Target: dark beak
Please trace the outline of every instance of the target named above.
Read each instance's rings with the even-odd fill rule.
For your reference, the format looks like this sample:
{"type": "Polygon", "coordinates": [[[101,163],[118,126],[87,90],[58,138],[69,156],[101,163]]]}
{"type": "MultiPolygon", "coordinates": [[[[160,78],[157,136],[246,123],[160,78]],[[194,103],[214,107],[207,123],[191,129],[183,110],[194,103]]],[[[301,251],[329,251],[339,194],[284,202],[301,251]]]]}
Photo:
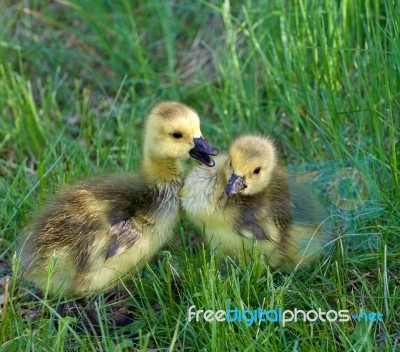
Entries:
{"type": "Polygon", "coordinates": [[[226,188],[225,189],[225,193],[229,196],[231,196],[239,192],[245,188],[247,187],[244,182],[244,178],[236,175],[236,174],[233,173],[226,188]]]}
{"type": "Polygon", "coordinates": [[[190,156],[195,159],[212,168],[215,164],[214,160],[208,155],[210,155],[214,156],[218,154],[218,150],[212,146],[202,137],[198,138],[194,138],[193,140],[195,145],[189,152],[190,156]]]}

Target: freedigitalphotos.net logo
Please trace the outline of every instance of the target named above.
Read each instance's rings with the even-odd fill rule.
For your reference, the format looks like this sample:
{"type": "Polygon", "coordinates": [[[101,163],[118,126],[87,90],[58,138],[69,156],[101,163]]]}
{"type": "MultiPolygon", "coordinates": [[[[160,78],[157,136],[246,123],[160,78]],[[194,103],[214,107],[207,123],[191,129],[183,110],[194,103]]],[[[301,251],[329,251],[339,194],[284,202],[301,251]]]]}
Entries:
{"type": "Polygon", "coordinates": [[[347,310],[334,310],[324,311],[320,308],[317,310],[300,310],[296,308],[293,310],[273,309],[265,311],[260,308],[253,310],[241,310],[237,308],[226,311],[224,310],[196,310],[196,306],[192,305],[188,310],[188,322],[194,320],[198,322],[202,320],[209,322],[217,321],[220,322],[242,322],[249,326],[257,322],[267,322],[274,323],[279,322],[284,326],[289,322],[300,322],[298,321],[311,322],[321,321],[324,322],[347,322],[351,320],[371,322],[383,321],[383,314],[379,312],[361,312],[356,314],[352,314],[347,310]]]}
{"type": "MultiPolygon", "coordinates": [[[[331,158],[319,161],[303,163],[293,163],[288,165],[288,173],[295,182],[289,185],[289,195],[296,198],[296,184],[300,184],[324,201],[324,207],[328,209],[329,216],[321,225],[322,233],[318,235],[326,242],[320,253],[329,254],[333,249],[333,245],[339,238],[345,240],[346,250],[358,256],[363,251],[378,250],[381,246],[381,234],[365,230],[369,226],[364,226],[372,220],[377,219],[384,214],[384,203],[382,199],[381,191],[376,176],[379,166],[372,155],[365,154],[364,150],[372,143],[368,138],[356,144],[356,149],[352,155],[343,159],[337,157],[337,153],[329,145],[325,146],[327,154],[331,153],[331,158]]],[[[339,125],[339,135],[344,145],[347,140],[352,140],[352,136],[349,132],[354,128],[349,125],[339,125]]],[[[309,238],[304,238],[304,249],[308,248],[307,244],[315,234],[310,234],[309,238]]],[[[296,225],[296,219],[292,219],[295,225],[304,226],[301,219],[296,225]]]]}

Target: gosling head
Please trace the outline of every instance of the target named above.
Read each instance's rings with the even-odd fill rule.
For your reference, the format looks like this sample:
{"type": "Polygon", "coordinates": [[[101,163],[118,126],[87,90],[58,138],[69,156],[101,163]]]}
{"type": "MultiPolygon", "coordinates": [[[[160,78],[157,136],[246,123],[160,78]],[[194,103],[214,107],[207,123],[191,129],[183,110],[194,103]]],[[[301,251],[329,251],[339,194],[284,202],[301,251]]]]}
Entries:
{"type": "Polygon", "coordinates": [[[229,152],[229,159],[226,161],[225,170],[226,177],[229,182],[225,189],[226,194],[229,196],[239,193],[245,195],[252,195],[263,191],[268,185],[271,179],[272,174],[277,164],[276,150],[274,144],[267,138],[259,136],[242,136],[235,140],[231,146],[229,152]]]}
{"type": "Polygon", "coordinates": [[[146,123],[145,152],[149,155],[162,159],[184,159],[190,157],[198,160],[204,164],[211,167],[215,164],[210,155],[214,156],[217,155],[217,149],[210,145],[202,136],[200,128],[200,121],[196,112],[185,105],[178,102],[171,101],[158,104],[151,110],[146,123]]]}

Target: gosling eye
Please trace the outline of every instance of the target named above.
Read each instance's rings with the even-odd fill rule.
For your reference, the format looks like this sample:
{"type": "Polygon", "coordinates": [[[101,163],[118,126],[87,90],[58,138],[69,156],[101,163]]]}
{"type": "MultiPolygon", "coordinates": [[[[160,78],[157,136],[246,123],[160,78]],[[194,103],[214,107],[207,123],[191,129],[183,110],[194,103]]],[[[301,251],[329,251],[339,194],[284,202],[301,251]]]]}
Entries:
{"type": "Polygon", "coordinates": [[[232,162],[230,160],[229,166],[232,167],[232,162]]]}
{"type": "Polygon", "coordinates": [[[183,137],[182,133],[178,132],[174,132],[173,134],[172,132],[172,136],[176,139],[179,139],[183,137]]]}
{"type": "Polygon", "coordinates": [[[258,168],[254,169],[253,173],[255,174],[259,174],[261,170],[261,167],[256,167],[258,168]]]}

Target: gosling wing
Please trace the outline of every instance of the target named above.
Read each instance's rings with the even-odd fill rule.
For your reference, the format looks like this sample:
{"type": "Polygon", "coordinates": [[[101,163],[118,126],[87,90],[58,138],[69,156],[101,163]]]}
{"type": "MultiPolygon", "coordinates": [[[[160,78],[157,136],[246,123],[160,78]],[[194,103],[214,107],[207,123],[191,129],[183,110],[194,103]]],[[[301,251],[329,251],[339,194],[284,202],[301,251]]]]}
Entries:
{"type": "Polygon", "coordinates": [[[272,180],[270,186],[263,192],[252,196],[240,197],[240,201],[236,203],[239,210],[236,219],[236,226],[237,230],[242,236],[255,239],[259,241],[268,241],[275,244],[282,242],[282,238],[286,237],[288,229],[291,223],[291,210],[288,189],[287,179],[285,174],[282,170],[277,169],[272,176],[272,180]]]}
{"type": "Polygon", "coordinates": [[[237,217],[235,223],[234,222],[235,230],[242,236],[248,238],[254,238],[254,237],[258,240],[269,240],[270,238],[261,225],[259,219],[261,214],[258,208],[257,210],[257,205],[250,201],[239,205],[239,209],[237,217]]]}
{"type": "Polygon", "coordinates": [[[154,197],[152,193],[145,182],[136,175],[113,175],[107,177],[101,178],[95,183],[91,183],[91,190],[97,199],[108,202],[107,217],[107,222],[109,225],[109,241],[106,256],[106,260],[114,256],[119,255],[134,245],[141,237],[143,233],[143,226],[150,222],[146,215],[151,209],[154,197]]]}
{"type": "Polygon", "coordinates": [[[111,239],[110,244],[107,251],[106,260],[112,257],[120,254],[131,247],[138,241],[142,234],[142,229],[140,225],[132,218],[120,221],[115,224],[111,226],[111,231],[112,235],[111,239]]]}

